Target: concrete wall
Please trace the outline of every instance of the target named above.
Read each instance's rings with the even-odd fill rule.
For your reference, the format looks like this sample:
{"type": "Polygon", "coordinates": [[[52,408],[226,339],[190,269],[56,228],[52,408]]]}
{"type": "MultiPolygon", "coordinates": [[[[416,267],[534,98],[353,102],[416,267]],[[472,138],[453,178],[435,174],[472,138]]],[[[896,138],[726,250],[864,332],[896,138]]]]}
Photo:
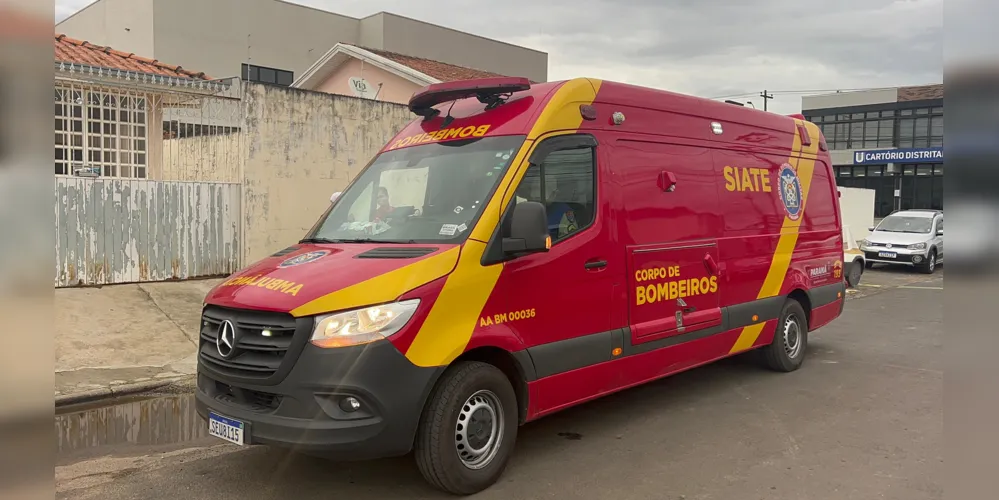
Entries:
{"type": "Polygon", "coordinates": [[[242,148],[242,133],[234,133],[225,135],[192,137],[163,140],[161,169],[156,179],[171,181],[189,181],[230,182],[237,183],[241,182],[240,167],[245,152],[242,148]]]}
{"type": "Polygon", "coordinates": [[[154,0],[100,0],[89,5],[56,26],[56,33],[64,33],[73,38],[89,41],[94,44],[110,46],[116,49],[137,54],[146,57],[154,57],[154,28],[153,24],[154,14],[153,8],[154,0]]]}
{"type": "Polygon", "coordinates": [[[348,62],[340,66],[324,81],[317,86],[315,90],[322,92],[332,93],[349,96],[354,95],[349,82],[350,77],[360,77],[365,79],[371,86],[383,85],[378,95],[376,100],[403,104],[407,104],[412,94],[421,87],[406,79],[385,71],[369,64],[365,65],[363,61],[350,57],[348,62]]]}
{"type": "Polygon", "coordinates": [[[802,111],[840,107],[892,103],[897,102],[898,96],[898,92],[896,88],[887,89],[834,93],[802,97],[802,111]]]}
{"type": "Polygon", "coordinates": [[[413,118],[406,107],[398,104],[249,83],[245,89],[245,148],[243,221],[245,249],[244,262],[248,264],[297,241],[309,230],[327,207],[332,193],[343,189],[394,134],[413,118]]]}
{"type": "Polygon", "coordinates": [[[840,193],[840,203],[843,225],[848,226],[853,239],[857,241],[867,238],[870,234],[868,228],[874,224],[874,213],[875,191],[871,189],[844,187],[837,187],[840,193]]]}

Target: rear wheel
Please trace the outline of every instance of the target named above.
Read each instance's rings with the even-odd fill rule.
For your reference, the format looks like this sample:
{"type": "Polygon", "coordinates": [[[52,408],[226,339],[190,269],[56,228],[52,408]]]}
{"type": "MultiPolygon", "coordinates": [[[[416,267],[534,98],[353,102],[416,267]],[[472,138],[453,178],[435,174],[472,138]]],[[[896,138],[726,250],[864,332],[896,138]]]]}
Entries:
{"type": "Polygon", "coordinates": [[[505,469],[513,450],[518,428],[518,409],[516,395],[506,375],[496,367],[483,362],[461,362],[448,369],[439,381],[421,418],[415,446],[416,462],[422,474],[430,484],[448,493],[459,495],[469,495],[482,491],[496,482],[505,469]]]}
{"type": "Polygon", "coordinates": [[[865,266],[862,261],[853,261],[849,267],[846,278],[848,284],[851,288],[855,288],[859,285],[865,266]]]}
{"type": "Polygon", "coordinates": [[[795,299],[788,299],[783,307],[772,343],[763,349],[763,355],[766,365],[775,371],[788,372],[795,371],[802,365],[807,347],[808,328],[806,315],[801,305],[795,299]]]}

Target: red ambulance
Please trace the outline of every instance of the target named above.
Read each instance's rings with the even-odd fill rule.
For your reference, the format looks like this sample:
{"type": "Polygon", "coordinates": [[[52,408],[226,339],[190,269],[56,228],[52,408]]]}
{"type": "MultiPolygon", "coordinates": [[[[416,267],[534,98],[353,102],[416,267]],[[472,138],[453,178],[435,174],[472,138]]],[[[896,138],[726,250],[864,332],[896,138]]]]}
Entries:
{"type": "Polygon", "coordinates": [[[434,84],[414,94],[408,106],[417,117],[389,142],[337,198],[301,241],[236,273],[208,294],[203,312],[198,371],[197,407],[213,435],[243,445],[268,444],[349,461],[413,453],[425,478],[441,490],[469,495],[495,483],[510,459],[520,425],[568,407],[752,349],[772,369],[789,373],[803,365],[809,333],[837,319],[844,307],[843,246],[839,203],[826,143],[818,128],[798,115],[785,116],[690,96],[592,79],[535,84],[517,77],[434,84]]]}

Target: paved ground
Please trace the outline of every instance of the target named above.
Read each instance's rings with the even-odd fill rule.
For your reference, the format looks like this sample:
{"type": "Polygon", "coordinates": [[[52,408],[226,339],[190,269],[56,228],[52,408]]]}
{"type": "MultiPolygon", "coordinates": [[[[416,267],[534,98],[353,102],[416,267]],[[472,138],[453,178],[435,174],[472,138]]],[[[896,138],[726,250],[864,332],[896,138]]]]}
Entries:
{"type": "Polygon", "coordinates": [[[163,379],[177,379],[193,374],[196,369],[196,350],[201,308],[205,295],[220,279],[140,284],[131,284],[89,288],[74,288],[56,289],[54,297],[55,320],[55,395],[59,397],[124,384],[163,379]]]}
{"type": "MultiPolygon", "coordinates": [[[[942,499],[943,449],[942,270],[932,276],[876,270],[865,273],[864,282],[871,285],[851,294],[844,317],[813,335],[807,365],[794,374],[774,374],[741,360],[726,361],[619,394],[543,419],[522,429],[514,461],[499,484],[477,497],[485,499],[573,498],[578,499],[722,499],[747,500],[875,498],[909,500],[942,499]]],[[[349,498],[356,500],[391,498],[446,498],[425,486],[413,464],[407,458],[355,464],[336,464],[264,448],[238,449],[212,440],[168,448],[123,448],[105,451],[100,457],[61,457],[56,473],[58,499],[198,499],[349,498]]]]}

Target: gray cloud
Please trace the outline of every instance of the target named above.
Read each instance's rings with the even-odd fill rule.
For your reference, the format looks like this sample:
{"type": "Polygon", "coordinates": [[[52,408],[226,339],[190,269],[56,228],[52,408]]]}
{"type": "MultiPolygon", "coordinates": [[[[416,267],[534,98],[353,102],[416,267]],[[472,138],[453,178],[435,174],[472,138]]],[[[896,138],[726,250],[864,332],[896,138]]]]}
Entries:
{"type": "MultiPolygon", "coordinates": [[[[847,89],[942,82],[943,60],[943,0],[839,0],[821,3],[787,0],[509,0],[502,2],[473,2],[466,0],[438,0],[430,3],[407,0],[295,0],[299,3],[361,18],[382,10],[549,52],[550,79],[590,76],[711,97],[742,93],[757,94],[762,90],[847,89]]],[[[770,103],[773,110],[790,113],[800,110],[800,94],[782,94],[770,103]]],[[[90,0],[56,0],[57,17],[85,5],[90,0]]]]}

